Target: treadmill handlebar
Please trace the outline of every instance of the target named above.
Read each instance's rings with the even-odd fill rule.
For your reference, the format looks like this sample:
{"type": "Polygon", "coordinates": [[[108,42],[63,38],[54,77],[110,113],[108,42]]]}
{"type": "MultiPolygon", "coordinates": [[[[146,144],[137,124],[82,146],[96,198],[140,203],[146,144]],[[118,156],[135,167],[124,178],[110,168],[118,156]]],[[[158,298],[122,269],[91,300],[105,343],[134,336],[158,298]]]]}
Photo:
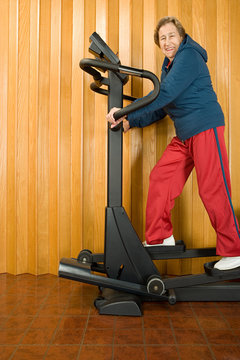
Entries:
{"type": "MultiPolygon", "coordinates": [[[[90,89],[95,92],[99,94],[108,96],[109,95],[109,91],[106,89],[104,89],[100,87],[94,82],[93,81],[90,85],[90,89]]],[[[123,99],[126,100],[133,102],[133,101],[137,100],[137,98],[132,96],[123,94],[123,99]]]]}
{"type": "Polygon", "coordinates": [[[154,101],[158,95],[160,90],[160,85],[159,80],[156,75],[149,71],[130,67],[117,64],[111,64],[113,63],[95,59],[85,58],[80,61],[80,68],[86,72],[93,76],[94,79],[97,86],[100,87],[103,79],[99,71],[93,68],[97,68],[106,71],[106,70],[138,77],[149,79],[153,83],[154,87],[153,91],[146,96],[139,100],[121,109],[114,113],[115,121],[122,117],[147,105],[154,101]]]}

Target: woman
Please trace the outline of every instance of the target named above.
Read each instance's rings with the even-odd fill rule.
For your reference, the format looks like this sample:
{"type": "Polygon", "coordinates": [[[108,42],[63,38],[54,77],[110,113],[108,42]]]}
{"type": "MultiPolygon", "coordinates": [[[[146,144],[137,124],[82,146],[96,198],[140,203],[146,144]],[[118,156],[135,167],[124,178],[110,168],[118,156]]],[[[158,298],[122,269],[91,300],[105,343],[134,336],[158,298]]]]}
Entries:
{"type": "Polygon", "coordinates": [[[122,118],[117,121],[112,117],[117,108],[112,108],[106,119],[114,126],[123,121],[123,127],[125,132],[134,127],[144,127],[164,117],[168,114],[173,121],[176,131],[176,135],[166,149],[162,157],[151,172],[146,212],[146,241],[145,246],[164,245],[175,245],[171,220],[171,213],[176,197],[180,195],[189,175],[195,166],[200,196],[204,204],[217,235],[216,252],[223,258],[215,264],[215,268],[222,270],[232,269],[240,266],[240,239],[239,226],[232,207],[231,198],[231,188],[227,154],[224,139],[224,116],[212,86],[209,72],[206,64],[207,60],[207,52],[187,34],[179,21],[173,17],[165,17],[158,22],[154,35],[154,41],[160,48],[165,56],[162,68],[161,83],[159,96],[150,105],[129,114],[127,118],[122,118]]]}

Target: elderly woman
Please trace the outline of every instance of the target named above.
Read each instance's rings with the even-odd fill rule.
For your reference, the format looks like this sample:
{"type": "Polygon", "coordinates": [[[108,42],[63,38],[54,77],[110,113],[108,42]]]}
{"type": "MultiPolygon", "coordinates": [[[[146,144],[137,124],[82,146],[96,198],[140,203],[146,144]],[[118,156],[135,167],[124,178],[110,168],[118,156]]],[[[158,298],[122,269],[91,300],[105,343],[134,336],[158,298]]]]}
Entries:
{"type": "Polygon", "coordinates": [[[113,115],[119,108],[112,108],[106,118],[114,127],[123,120],[123,127],[125,132],[134,127],[145,127],[163,118],[167,115],[173,120],[176,131],[176,135],[167,147],[161,158],[151,172],[146,212],[146,239],[145,246],[164,245],[175,246],[171,218],[171,212],[176,198],[181,194],[183,187],[194,166],[196,171],[200,196],[208,213],[211,223],[217,234],[216,252],[223,258],[215,264],[215,268],[222,270],[232,269],[240,266],[240,239],[239,226],[233,210],[231,199],[231,188],[227,154],[224,139],[224,116],[212,86],[210,75],[207,65],[207,52],[187,34],[179,21],[173,17],[165,17],[158,22],[154,35],[154,41],[160,48],[165,56],[162,68],[160,91],[159,95],[150,105],[129,114],[127,118],[122,118],[115,122],[113,115]]]}

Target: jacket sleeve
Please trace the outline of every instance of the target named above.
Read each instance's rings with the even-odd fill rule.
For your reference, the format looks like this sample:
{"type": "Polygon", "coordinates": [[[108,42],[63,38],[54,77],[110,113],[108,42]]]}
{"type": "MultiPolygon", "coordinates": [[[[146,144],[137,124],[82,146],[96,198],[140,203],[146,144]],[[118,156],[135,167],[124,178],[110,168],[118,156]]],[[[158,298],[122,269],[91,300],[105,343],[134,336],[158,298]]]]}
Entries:
{"type": "Polygon", "coordinates": [[[166,114],[163,109],[166,106],[175,100],[198,76],[200,71],[199,58],[199,54],[193,49],[189,48],[184,50],[176,57],[172,67],[168,74],[161,83],[160,87],[160,91],[158,97],[150,104],[140,109],[133,112],[128,115],[128,120],[131,127],[137,126],[138,127],[143,127],[149,125],[158,120],[162,119],[166,114]]]}
{"type": "Polygon", "coordinates": [[[164,109],[159,108],[154,111],[149,112],[149,114],[148,115],[146,110],[143,115],[141,109],[129,114],[127,118],[129,122],[130,127],[137,127],[142,128],[147,126],[157,121],[162,119],[167,115],[164,109]],[[132,115],[133,113],[133,117],[132,115]]]}

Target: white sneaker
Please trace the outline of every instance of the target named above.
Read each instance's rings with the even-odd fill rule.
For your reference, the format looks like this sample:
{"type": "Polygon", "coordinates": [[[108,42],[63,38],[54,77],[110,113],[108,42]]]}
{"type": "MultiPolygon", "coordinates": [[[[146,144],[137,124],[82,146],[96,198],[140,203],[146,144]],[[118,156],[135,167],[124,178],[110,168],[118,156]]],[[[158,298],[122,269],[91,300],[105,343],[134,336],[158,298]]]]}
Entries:
{"type": "Polygon", "coordinates": [[[228,270],[233,269],[239,267],[240,267],[240,256],[236,256],[238,257],[224,257],[220,260],[214,265],[214,268],[220,270],[228,270]]]}
{"type": "Polygon", "coordinates": [[[147,242],[145,241],[141,244],[144,244],[142,245],[146,247],[157,246],[175,246],[175,240],[173,236],[173,235],[171,236],[170,237],[163,240],[163,243],[159,244],[155,244],[151,245],[152,244],[147,244],[147,242]]]}

